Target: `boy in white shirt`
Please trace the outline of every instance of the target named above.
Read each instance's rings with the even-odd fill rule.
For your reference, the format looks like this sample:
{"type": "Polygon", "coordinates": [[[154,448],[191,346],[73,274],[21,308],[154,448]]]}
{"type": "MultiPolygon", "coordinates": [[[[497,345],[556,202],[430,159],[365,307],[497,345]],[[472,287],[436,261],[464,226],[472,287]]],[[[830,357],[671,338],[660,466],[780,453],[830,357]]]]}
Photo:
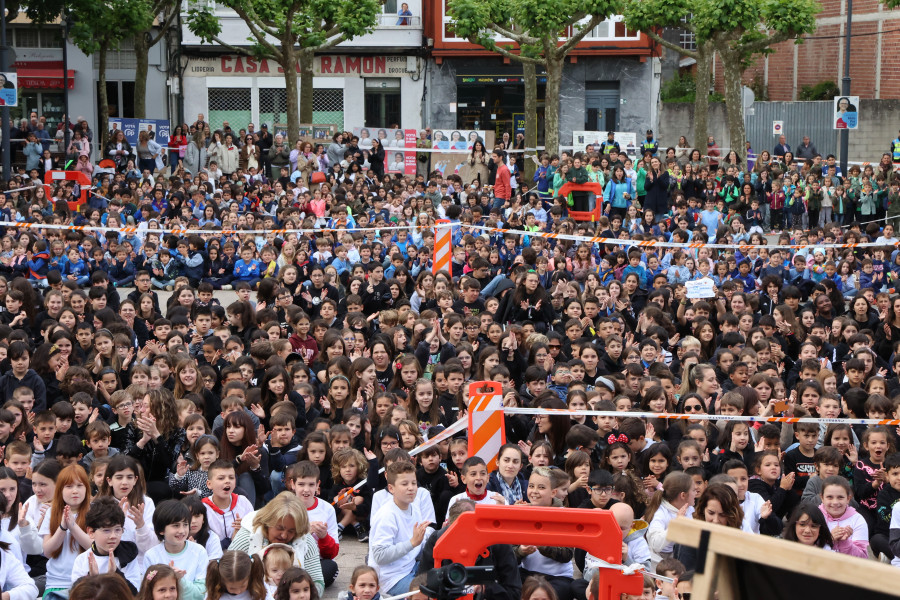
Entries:
{"type": "Polygon", "coordinates": [[[116,573],[124,578],[135,595],[140,588],[142,575],[141,562],[138,558],[138,550],[135,543],[122,541],[125,522],[125,513],[113,497],[102,496],[94,500],[86,516],[86,532],[92,541],[91,548],[76,557],[72,566],[71,582],[89,574],[116,573]]]}
{"type": "MultiPolygon", "coordinates": [[[[436,516],[432,497],[428,489],[419,486],[413,505],[422,517],[422,519],[432,523],[436,523],[436,516]]],[[[375,492],[372,497],[370,514],[373,518],[384,505],[393,502],[393,498],[388,489],[382,489],[375,492]]],[[[412,459],[406,451],[400,448],[394,448],[385,453],[384,459],[385,471],[393,462],[402,461],[412,463],[412,459]]]]}
{"type": "Polygon", "coordinates": [[[186,504],[175,500],[166,500],[157,507],[153,516],[153,527],[161,542],[146,552],[144,565],[160,564],[173,565],[178,579],[181,600],[201,600],[206,596],[205,578],[209,560],[208,555],[204,547],[188,539],[190,535],[191,511],[186,504]]]}
{"type": "Polygon", "coordinates": [[[740,459],[731,459],[722,466],[722,473],[733,478],[737,485],[737,496],[744,514],[742,530],[746,532],[759,534],[761,525],[765,528],[764,533],[770,535],[775,535],[775,531],[779,529],[781,521],[771,527],[766,527],[766,522],[773,514],[771,501],[764,500],[759,494],[748,491],[749,479],[749,471],[746,465],[740,459]]]}
{"type": "Polygon", "coordinates": [[[304,504],[306,508],[310,524],[310,533],[317,539],[321,561],[322,571],[326,588],[333,583],[338,573],[338,566],[335,560],[339,552],[338,529],[335,509],[331,504],[316,497],[316,493],[320,485],[320,469],[310,461],[301,461],[289,467],[286,472],[285,483],[304,504]]]}
{"type": "Polygon", "coordinates": [[[207,472],[207,487],[212,491],[212,495],[202,500],[207,510],[207,520],[209,527],[220,539],[224,551],[230,545],[232,536],[240,526],[240,518],[254,511],[253,505],[245,497],[232,492],[236,486],[236,475],[234,467],[229,461],[220,459],[212,463],[207,472]]]}
{"type": "Polygon", "coordinates": [[[369,542],[368,564],[377,570],[381,589],[386,591],[387,597],[408,592],[410,583],[415,575],[416,562],[430,522],[424,519],[414,504],[418,490],[415,469],[411,462],[397,461],[387,467],[386,472],[388,490],[393,497],[393,501],[386,504],[373,516],[369,542]]]}

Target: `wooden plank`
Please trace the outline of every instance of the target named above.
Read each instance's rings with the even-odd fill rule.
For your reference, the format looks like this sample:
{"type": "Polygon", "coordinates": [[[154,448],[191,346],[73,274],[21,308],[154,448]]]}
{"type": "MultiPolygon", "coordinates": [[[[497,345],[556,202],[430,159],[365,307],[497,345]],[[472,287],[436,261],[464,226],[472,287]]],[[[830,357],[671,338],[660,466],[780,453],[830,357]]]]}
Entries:
{"type": "MultiPolygon", "coordinates": [[[[710,531],[708,552],[724,556],[753,562],[828,580],[849,582],[862,589],[895,595],[900,584],[900,572],[897,568],[874,561],[853,557],[767,536],[746,533],[737,529],[686,518],[677,518],[669,523],[667,537],[669,541],[694,547],[698,547],[702,530],[710,531]]],[[[716,564],[720,566],[721,560],[717,559],[716,564]]]]}

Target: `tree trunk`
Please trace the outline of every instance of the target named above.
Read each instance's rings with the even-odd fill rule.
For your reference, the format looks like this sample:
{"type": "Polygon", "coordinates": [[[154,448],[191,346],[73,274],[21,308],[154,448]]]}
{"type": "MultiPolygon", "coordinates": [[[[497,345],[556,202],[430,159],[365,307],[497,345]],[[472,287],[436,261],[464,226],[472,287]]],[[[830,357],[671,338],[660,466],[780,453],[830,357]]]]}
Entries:
{"type": "Polygon", "coordinates": [[[737,53],[730,50],[722,51],[720,48],[719,52],[722,59],[724,74],[726,113],[730,139],[730,146],[742,161],[746,159],[745,128],[743,114],[743,107],[741,73],[741,61],[737,53]]]}
{"type": "MultiPolygon", "coordinates": [[[[525,120],[525,145],[526,149],[525,156],[533,153],[539,158],[540,152],[536,150],[537,144],[537,88],[536,65],[528,62],[523,62],[523,75],[525,90],[524,116],[525,120]]],[[[531,159],[522,157],[522,165],[526,180],[531,182],[536,168],[536,162],[531,159]]]]}
{"type": "MultiPolygon", "coordinates": [[[[313,124],[313,98],[314,94],[313,81],[313,67],[314,51],[305,49],[300,51],[300,119],[297,123],[313,124]]],[[[343,123],[338,124],[339,129],[343,129],[343,123]]]]}
{"type": "Polygon", "coordinates": [[[146,97],[147,79],[149,67],[149,49],[148,40],[149,32],[139,32],[134,39],[134,48],[136,59],[135,79],[134,90],[134,117],[139,119],[146,118],[146,97]]]}
{"type": "Polygon", "coordinates": [[[701,155],[705,154],[706,145],[708,136],[708,123],[709,89],[711,81],[711,65],[714,57],[714,53],[708,44],[703,44],[697,47],[698,54],[695,78],[696,88],[694,107],[694,134],[693,147],[700,150],[701,155]]]}
{"type": "Polygon", "coordinates": [[[103,158],[105,147],[108,141],[109,131],[109,112],[108,97],[106,87],[107,45],[104,43],[100,45],[98,52],[98,75],[100,119],[99,128],[100,139],[99,150],[100,157],[103,158]]]}
{"type": "Polygon", "coordinates": [[[545,52],[547,76],[545,102],[545,148],[547,153],[551,155],[558,154],[559,150],[559,120],[561,79],[565,57],[551,57],[545,52]]]}
{"type": "Polygon", "coordinates": [[[287,135],[291,149],[299,139],[300,114],[298,112],[298,74],[297,69],[298,65],[297,56],[294,51],[292,46],[283,44],[281,58],[284,60],[281,66],[284,72],[286,99],[287,135]]]}

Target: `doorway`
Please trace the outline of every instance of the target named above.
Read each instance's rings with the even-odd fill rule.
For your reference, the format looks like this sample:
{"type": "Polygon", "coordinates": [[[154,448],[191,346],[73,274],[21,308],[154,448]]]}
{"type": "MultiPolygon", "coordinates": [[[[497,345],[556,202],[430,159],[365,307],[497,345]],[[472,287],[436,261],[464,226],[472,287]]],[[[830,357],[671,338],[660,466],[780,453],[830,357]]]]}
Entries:
{"type": "Polygon", "coordinates": [[[620,100],[618,82],[587,82],[585,96],[585,131],[618,131],[619,108],[620,100]]]}

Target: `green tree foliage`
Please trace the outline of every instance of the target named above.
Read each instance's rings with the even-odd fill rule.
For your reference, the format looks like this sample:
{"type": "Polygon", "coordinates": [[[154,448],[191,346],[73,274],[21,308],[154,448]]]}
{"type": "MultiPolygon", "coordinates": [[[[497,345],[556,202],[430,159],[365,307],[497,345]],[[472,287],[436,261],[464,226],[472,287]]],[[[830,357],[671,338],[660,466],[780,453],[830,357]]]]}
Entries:
{"type": "MultiPolygon", "coordinates": [[[[454,20],[453,29],[457,35],[509,58],[531,65],[544,67],[547,73],[545,119],[545,146],[548,153],[557,153],[559,144],[559,113],[560,91],[565,58],[592,29],[609,17],[621,13],[622,0],[465,0],[448,0],[448,12],[454,20]],[[512,42],[496,42],[498,33],[512,42]],[[561,40],[571,27],[571,35],[561,40]]],[[[526,108],[526,120],[530,117],[526,108]]]]}
{"type": "Polygon", "coordinates": [[[219,4],[235,11],[250,29],[249,48],[235,47],[219,39],[221,28],[219,18],[210,10],[195,7],[189,11],[187,23],[190,30],[206,42],[215,42],[237,53],[276,60],[284,74],[286,91],[288,131],[292,143],[298,139],[300,122],[312,123],[313,77],[313,60],[315,53],[332,47],[340,43],[371,32],[375,27],[381,4],[374,0],[219,0],[219,4]],[[300,109],[298,113],[298,79],[300,84],[300,109]]]}
{"type": "MultiPolygon", "coordinates": [[[[686,0],[628,0],[625,15],[629,28],[641,30],[664,47],[698,60],[697,89],[708,89],[709,65],[716,53],[721,58],[724,69],[725,97],[732,148],[743,158],[746,137],[744,129],[741,90],[741,75],[756,57],[772,52],[774,44],[793,39],[800,43],[801,36],[814,30],[819,7],[817,0],[686,0]],[[698,51],[688,51],[663,39],[656,30],[664,27],[685,27],[695,34],[698,51]]],[[[708,100],[707,94],[696,94],[695,119],[703,118],[703,130],[706,130],[705,111],[701,114],[699,103],[708,100]]],[[[698,123],[695,129],[695,137],[700,138],[698,123]]],[[[702,139],[695,139],[695,145],[702,145],[702,139]]]]}
{"type": "Polygon", "coordinates": [[[37,24],[51,23],[64,14],[71,22],[69,33],[72,42],[87,55],[98,55],[98,100],[100,107],[100,147],[105,146],[108,130],[108,99],[106,91],[106,57],[108,52],[117,50],[124,39],[132,38],[149,30],[154,22],[153,2],[149,0],[29,0],[20,5],[30,19],[37,24]]]}

